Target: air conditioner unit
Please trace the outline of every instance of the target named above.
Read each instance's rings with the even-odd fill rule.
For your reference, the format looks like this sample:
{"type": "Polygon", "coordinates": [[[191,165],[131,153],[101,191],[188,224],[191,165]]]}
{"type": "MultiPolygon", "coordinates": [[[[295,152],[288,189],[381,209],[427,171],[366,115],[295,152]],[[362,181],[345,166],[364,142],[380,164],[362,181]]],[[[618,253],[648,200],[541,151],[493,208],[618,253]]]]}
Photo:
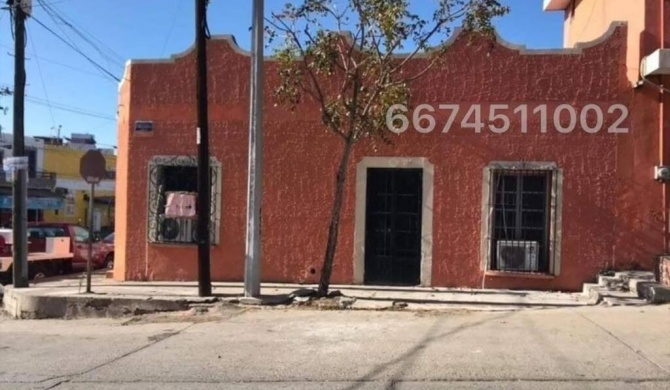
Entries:
{"type": "Polygon", "coordinates": [[[670,49],[658,49],[646,57],[642,58],[641,69],[641,74],[645,77],[661,75],[666,75],[670,74],[670,49]]]}
{"type": "Polygon", "coordinates": [[[197,225],[196,220],[187,218],[176,218],[168,217],[164,215],[160,215],[159,217],[158,236],[158,240],[161,242],[176,243],[186,243],[184,244],[195,243],[197,240],[197,225]]]}
{"type": "Polygon", "coordinates": [[[499,270],[504,271],[537,272],[539,268],[538,265],[538,251],[539,243],[536,241],[506,241],[497,241],[497,265],[499,270]]]}
{"type": "Polygon", "coordinates": [[[658,181],[665,182],[670,181],[670,166],[656,166],[654,170],[654,179],[658,181]]]}

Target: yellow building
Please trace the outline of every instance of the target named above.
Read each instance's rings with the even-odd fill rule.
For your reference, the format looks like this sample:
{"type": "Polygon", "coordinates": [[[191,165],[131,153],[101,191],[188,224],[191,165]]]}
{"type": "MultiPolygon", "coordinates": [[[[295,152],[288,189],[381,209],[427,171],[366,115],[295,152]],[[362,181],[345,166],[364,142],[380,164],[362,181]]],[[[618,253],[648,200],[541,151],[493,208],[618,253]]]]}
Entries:
{"type": "MultiPolygon", "coordinates": [[[[44,147],[44,158],[43,167],[45,171],[56,173],[57,179],[56,190],[64,194],[65,199],[63,208],[59,210],[44,211],[44,222],[58,222],[77,223],[85,227],[89,223],[87,219],[91,186],[80,177],[80,159],[88,150],[95,149],[95,140],[90,136],[73,134],[69,143],[55,142],[47,142],[44,147]]],[[[99,149],[105,157],[109,177],[96,186],[94,204],[94,232],[102,232],[102,234],[113,231],[114,217],[114,207],[116,156],[113,150],[99,149]]]]}

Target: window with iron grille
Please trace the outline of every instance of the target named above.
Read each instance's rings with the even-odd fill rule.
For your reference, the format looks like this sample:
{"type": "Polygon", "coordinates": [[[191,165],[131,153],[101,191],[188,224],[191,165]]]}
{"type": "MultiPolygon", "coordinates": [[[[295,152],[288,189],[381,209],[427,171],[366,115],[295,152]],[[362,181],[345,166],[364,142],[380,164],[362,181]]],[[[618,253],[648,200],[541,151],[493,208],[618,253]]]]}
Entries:
{"type": "Polygon", "coordinates": [[[496,163],[489,167],[485,176],[486,198],[488,211],[485,215],[486,241],[483,245],[487,270],[498,271],[532,273],[557,274],[560,257],[558,241],[560,237],[560,216],[558,207],[560,203],[560,173],[552,163],[496,163]]]}
{"type": "MultiPolygon", "coordinates": [[[[198,192],[197,179],[197,164],[194,157],[186,156],[157,156],[152,159],[149,166],[149,205],[148,238],[151,243],[158,243],[188,245],[197,245],[197,215],[193,217],[184,216],[184,217],[169,215],[167,211],[169,195],[178,193],[189,194],[196,198],[198,192]]],[[[213,160],[210,164],[210,193],[211,197],[210,210],[210,240],[213,245],[218,243],[219,233],[219,220],[220,164],[213,160]]]]}

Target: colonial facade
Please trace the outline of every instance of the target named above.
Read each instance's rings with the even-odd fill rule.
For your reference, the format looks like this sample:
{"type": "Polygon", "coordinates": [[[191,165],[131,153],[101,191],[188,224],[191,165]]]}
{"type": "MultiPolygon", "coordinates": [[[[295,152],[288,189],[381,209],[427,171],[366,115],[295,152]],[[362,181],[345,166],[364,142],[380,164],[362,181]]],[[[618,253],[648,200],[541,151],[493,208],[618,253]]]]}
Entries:
{"type": "MultiPolygon", "coordinates": [[[[660,256],[666,253],[668,190],[654,179],[654,167],[668,162],[666,134],[669,115],[662,115],[658,87],[638,84],[639,60],[660,46],[667,29],[659,30],[651,0],[629,1],[624,4],[644,3],[643,22],[635,12],[614,13],[584,27],[584,14],[593,7],[608,8],[610,3],[596,0],[546,1],[545,7],[566,12],[566,49],[531,50],[499,40],[493,45],[457,34],[451,40],[445,63],[411,85],[413,109],[407,115],[411,123],[415,108],[422,106],[438,125],[431,132],[424,131],[426,123],[414,123],[385,147],[364,140],[355,148],[348,172],[333,282],[340,283],[577,290],[604,269],[656,269],[660,256]]],[[[170,193],[195,193],[195,52],[190,50],[167,60],[130,60],[120,89],[116,203],[116,256],[114,277],[119,280],[195,280],[197,271],[193,220],[166,215],[170,193]]],[[[263,281],[316,283],[324,252],[337,162],[343,149],[339,138],[322,129],[318,107],[306,102],[296,114],[277,106],[269,92],[265,101],[262,227],[263,281]]],[[[210,121],[212,164],[212,273],[214,280],[239,281],[243,276],[246,205],[250,57],[229,37],[216,37],[209,42],[210,121]]],[[[275,62],[266,61],[266,91],[277,83],[275,62]]]]}

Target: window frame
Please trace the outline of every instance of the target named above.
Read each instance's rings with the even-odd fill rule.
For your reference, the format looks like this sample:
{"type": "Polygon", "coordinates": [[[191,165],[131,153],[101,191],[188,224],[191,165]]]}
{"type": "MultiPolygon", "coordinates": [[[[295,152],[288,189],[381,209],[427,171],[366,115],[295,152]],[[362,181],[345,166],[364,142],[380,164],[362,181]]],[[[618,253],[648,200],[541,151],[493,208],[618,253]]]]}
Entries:
{"type": "MultiPolygon", "coordinates": [[[[159,239],[158,231],[159,227],[158,221],[160,204],[159,173],[160,167],[169,166],[197,167],[197,160],[195,156],[183,155],[162,155],[153,157],[148,164],[148,188],[147,239],[149,243],[155,244],[177,246],[196,246],[197,243],[165,241],[159,239]]],[[[217,159],[212,157],[210,160],[210,167],[213,176],[210,178],[211,186],[210,209],[211,218],[210,221],[212,228],[210,232],[210,244],[214,246],[219,244],[220,240],[221,200],[221,185],[222,169],[221,164],[217,159]]]]}
{"type": "Polygon", "coordinates": [[[73,234],[74,242],[79,243],[88,243],[92,236],[91,232],[87,229],[83,227],[74,224],[73,229],[73,234]],[[83,240],[78,240],[78,237],[82,237],[78,234],[80,232],[86,232],[87,238],[83,240]]]}
{"type": "Polygon", "coordinates": [[[65,198],[64,207],[64,215],[67,217],[72,217],[76,216],[76,203],[75,194],[67,194],[65,198]]]}
{"type": "Polygon", "coordinates": [[[507,162],[495,161],[486,166],[483,171],[482,194],[481,243],[480,252],[481,256],[480,267],[485,272],[521,275],[547,275],[556,276],[560,275],[561,261],[561,238],[563,187],[563,172],[555,162],[507,162]],[[514,171],[516,170],[535,171],[545,171],[549,173],[550,184],[549,203],[548,210],[549,214],[548,253],[548,270],[544,272],[505,271],[493,268],[493,252],[491,243],[494,233],[495,187],[490,184],[498,171],[514,171]]]}

